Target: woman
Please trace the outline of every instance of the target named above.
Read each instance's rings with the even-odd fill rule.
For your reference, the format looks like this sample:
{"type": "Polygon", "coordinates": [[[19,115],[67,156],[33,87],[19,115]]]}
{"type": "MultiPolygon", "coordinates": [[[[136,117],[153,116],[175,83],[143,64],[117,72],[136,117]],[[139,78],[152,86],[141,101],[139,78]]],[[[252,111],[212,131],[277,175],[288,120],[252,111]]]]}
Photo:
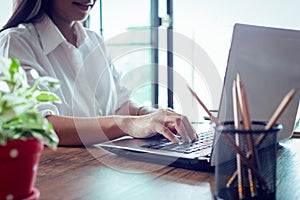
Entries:
{"type": "MultiPolygon", "coordinates": [[[[102,40],[96,33],[86,29],[79,22],[86,19],[96,0],[23,0],[18,3],[12,16],[0,32],[0,52],[2,56],[17,58],[24,69],[28,72],[33,69],[43,76],[47,75],[61,80],[61,87],[56,93],[63,100],[61,105],[47,104],[36,105],[38,109],[52,124],[60,139],[60,145],[73,145],[92,144],[126,135],[138,138],[148,137],[158,132],[173,142],[179,142],[177,135],[181,136],[184,141],[191,141],[197,138],[196,134],[185,116],[180,115],[169,109],[157,109],[139,106],[130,100],[130,92],[119,84],[120,77],[108,60],[102,40]]],[[[29,81],[33,78],[28,73],[29,81]]]]}

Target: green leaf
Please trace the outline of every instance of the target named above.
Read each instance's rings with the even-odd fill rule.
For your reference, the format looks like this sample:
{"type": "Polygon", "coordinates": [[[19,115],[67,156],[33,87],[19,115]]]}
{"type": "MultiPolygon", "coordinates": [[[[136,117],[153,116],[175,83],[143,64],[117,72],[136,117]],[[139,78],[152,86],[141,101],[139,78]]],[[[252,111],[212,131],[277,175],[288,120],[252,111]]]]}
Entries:
{"type": "Polygon", "coordinates": [[[12,61],[12,60],[8,58],[1,58],[0,61],[0,73],[2,73],[5,77],[10,79],[10,69],[9,71],[12,61]]]}
{"type": "Polygon", "coordinates": [[[19,64],[16,60],[12,58],[11,61],[12,61],[9,69],[10,74],[12,81],[14,79],[14,75],[19,71],[19,64]]]}
{"type": "Polygon", "coordinates": [[[59,102],[57,103],[61,102],[59,97],[55,94],[51,92],[47,91],[36,91],[35,94],[36,99],[40,102],[59,102]]]}
{"type": "Polygon", "coordinates": [[[9,92],[9,88],[8,84],[4,81],[0,81],[0,90],[1,92],[5,92],[5,93],[9,92]]]}
{"type": "Polygon", "coordinates": [[[43,76],[45,77],[40,77],[39,79],[40,83],[41,83],[50,88],[53,90],[58,89],[60,86],[60,82],[59,80],[48,76],[43,76]]]}
{"type": "Polygon", "coordinates": [[[40,77],[38,73],[35,69],[31,69],[30,71],[30,75],[31,75],[33,79],[38,79],[40,77]]]}
{"type": "Polygon", "coordinates": [[[39,102],[60,102],[60,98],[56,94],[51,92],[54,89],[59,87],[59,82],[57,79],[49,77],[40,77],[35,75],[36,81],[32,87],[29,86],[26,73],[23,68],[20,67],[16,59],[0,58],[0,85],[6,86],[6,90],[0,90],[0,144],[4,144],[11,139],[25,139],[29,137],[34,137],[41,141],[46,145],[53,149],[57,148],[58,138],[52,126],[45,117],[38,112],[35,107],[39,102]],[[49,91],[38,90],[39,83],[51,89],[49,91]]]}
{"type": "Polygon", "coordinates": [[[14,79],[17,80],[16,83],[16,88],[23,87],[23,88],[25,87],[29,87],[26,73],[23,68],[18,68],[18,73],[16,73],[14,79]]]}
{"type": "Polygon", "coordinates": [[[16,117],[16,113],[15,113],[14,109],[10,108],[12,109],[3,109],[2,107],[1,111],[2,110],[0,117],[0,121],[2,122],[6,122],[16,117]]]}
{"type": "Polygon", "coordinates": [[[2,133],[1,135],[2,131],[0,131],[0,145],[6,144],[6,138],[2,133]]]}

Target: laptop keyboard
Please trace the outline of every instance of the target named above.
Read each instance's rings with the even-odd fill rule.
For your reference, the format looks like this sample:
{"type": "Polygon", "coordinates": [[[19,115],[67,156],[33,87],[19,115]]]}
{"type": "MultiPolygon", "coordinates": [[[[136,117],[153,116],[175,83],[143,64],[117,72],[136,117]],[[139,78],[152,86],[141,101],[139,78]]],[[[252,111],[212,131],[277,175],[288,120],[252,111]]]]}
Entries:
{"type": "Polygon", "coordinates": [[[206,131],[208,132],[203,132],[200,134],[198,134],[198,140],[191,143],[184,142],[182,141],[178,144],[174,143],[169,140],[165,138],[162,139],[158,141],[153,142],[149,144],[142,145],[142,147],[146,148],[163,150],[170,151],[187,154],[194,153],[196,153],[205,149],[212,147],[213,143],[213,139],[214,133],[213,131],[206,131]]]}

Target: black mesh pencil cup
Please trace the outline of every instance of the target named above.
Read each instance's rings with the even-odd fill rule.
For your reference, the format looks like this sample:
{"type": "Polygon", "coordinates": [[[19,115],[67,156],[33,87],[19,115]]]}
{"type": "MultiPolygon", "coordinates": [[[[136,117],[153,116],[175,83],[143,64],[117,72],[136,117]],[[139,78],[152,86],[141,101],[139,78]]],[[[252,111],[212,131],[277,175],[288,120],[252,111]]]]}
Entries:
{"type": "Polygon", "coordinates": [[[277,140],[277,134],[282,128],[280,124],[275,125],[268,130],[265,130],[266,123],[262,122],[251,122],[251,130],[244,130],[241,122],[241,130],[236,130],[233,122],[230,121],[216,127],[216,141],[214,149],[215,153],[215,195],[216,199],[275,199],[276,189],[276,162],[277,140]]]}

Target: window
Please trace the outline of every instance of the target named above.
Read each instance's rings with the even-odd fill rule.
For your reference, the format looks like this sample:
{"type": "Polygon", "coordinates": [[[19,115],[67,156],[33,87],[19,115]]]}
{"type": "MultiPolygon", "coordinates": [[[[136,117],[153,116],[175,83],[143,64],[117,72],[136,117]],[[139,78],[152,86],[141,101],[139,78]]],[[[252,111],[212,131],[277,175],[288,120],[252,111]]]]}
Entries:
{"type": "MultiPolygon", "coordinates": [[[[207,54],[207,59],[211,59],[212,63],[211,67],[216,69],[217,74],[213,73],[210,78],[214,77],[222,81],[225,73],[233,28],[235,23],[241,23],[295,29],[300,30],[299,10],[300,2],[296,0],[289,0],[285,1],[275,0],[264,0],[266,1],[255,0],[237,1],[239,0],[220,1],[214,0],[208,1],[190,0],[188,1],[174,0],[174,32],[182,34],[193,41],[190,46],[191,50],[190,63],[197,63],[197,58],[199,55],[199,51],[193,52],[193,49],[198,46],[207,54]]],[[[182,60],[174,58],[174,69],[180,74],[193,86],[200,97],[210,109],[218,109],[218,103],[222,85],[207,84],[207,77],[203,77],[201,72],[202,66],[196,66],[196,69],[200,69],[200,73],[194,73],[194,67],[185,62],[185,66],[182,60]]],[[[179,83],[174,82],[174,88],[177,88],[179,83]]],[[[219,80],[214,84],[220,84],[219,80]]],[[[204,62],[204,65],[209,64],[204,62]]]]}
{"type": "Polygon", "coordinates": [[[166,67],[161,67],[167,65],[167,52],[160,49],[160,45],[165,45],[166,27],[161,26],[161,18],[166,17],[167,7],[169,0],[162,1],[154,0],[135,0],[128,2],[107,0],[103,0],[97,2],[91,13],[88,23],[91,29],[101,34],[104,38],[113,62],[116,67],[123,75],[123,83],[133,91],[133,98],[144,105],[155,106],[159,105],[164,107],[168,107],[167,82],[166,84],[165,71],[166,67]]]}
{"type": "Polygon", "coordinates": [[[178,0],[134,0],[130,1],[102,0],[102,13],[101,18],[99,12],[100,8],[94,8],[91,19],[91,25],[98,33],[102,27],[104,39],[117,38],[125,32],[135,30],[145,31],[143,37],[131,38],[118,43],[108,43],[109,48],[124,48],[135,45],[137,51],[132,51],[125,55],[119,56],[115,63],[125,75],[126,82],[130,82],[134,89],[134,98],[144,104],[153,104],[155,96],[153,85],[148,83],[158,82],[159,86],[157,103],[164,107],[168,106],[168,76],[169,65],[167,45],[168,23],[172,23],[173,34],[172,38],[172,61],[173,73],[171,79],[173,85],[171,93],[173,98],[175,110],[192,117],[192,120],[201,120],[200,116],[205,114],[201,108],[195,109],[198,105],[186,88],[186,84],[191,86],[210,109],[218,109],[230,45],[233,27],[234,23],[242,23],[294,29],[300,29],[299,11],[300,2],[296,0],[283,1],[279,0],[247,0],[242,2],[237,0],[221,1],[212,0],[208,1],[190,0],[186,1],[178,0]],[[162,20],[162,25],[158,25],[158,44],[159,49],[157,62],[159,67],[157,77],[152,63],[154,54],[146,48],[151,48],[152,42],[149,38],[154,36],[148,30],[153,25],[154,13],[162,20]],[[168,11],[170,4],[173,12],[169,15],[168,11]],[[152,11],[157,8],[157,13],[152,11]]]}
{"type": "Polygon", "coordinates": [[[151,22],[151,4],[150,0],[139,0],[125,1],[103,0],[101,1],[97,1],[95,6],[92,11],[89,23],[91,29],[101,34],[105,40],[108,51],[113,63],[122,75],[122,83],[124,84],[133,91],[133,98],[144,105],[153,106],[154,93],[153,92],[153,85],[154,73],[152,63],[151,22]]]}
{"type": "Polygon", "coordinates": [[[11,14],[12,13],[13,3],[12,1],[8,1],[4,3],[3,3],[1,7],[0,8],[0,26],[3,27],[3,26],[7,21],[11,14]]]}

